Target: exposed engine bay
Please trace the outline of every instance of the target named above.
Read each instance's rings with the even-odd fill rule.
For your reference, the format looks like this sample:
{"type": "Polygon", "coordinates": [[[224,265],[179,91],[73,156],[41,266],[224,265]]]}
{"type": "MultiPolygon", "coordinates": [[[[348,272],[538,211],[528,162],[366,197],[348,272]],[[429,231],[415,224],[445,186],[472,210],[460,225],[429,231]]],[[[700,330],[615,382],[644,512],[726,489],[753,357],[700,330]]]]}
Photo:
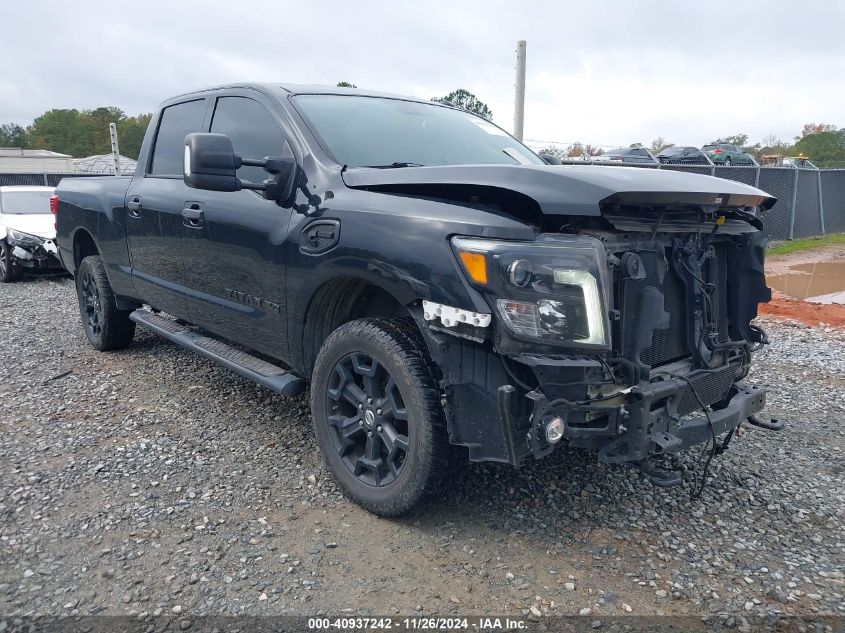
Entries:
{"type": "MultiPolygon", "coordinates": [[[[490,459],[501,453],[513,464],[530,455],[540,459],[565,440],[571,446],[596,450],[600,461],[608,463],[636,462],[660,485],[674,485],[680,479],[654,465],[658,459],[711,439],[715,450],[717,436],[728,433],[763,409],[766,389],[740,382],[748,375],[752,354],[768,341],[764,332],[751,323],[757,313],[757,305],[770,299],[763,269],[766,236],[753,209],[633,207],[615,204],[604,206],[602,217],[569,217],[558,234],[538,234],[538,241],[566,240],[570,246],[584,239],[601,243],[605,266],[601,274],[610,332],[608,349],[555,350],[550,345],[539,353],[522,351],[516,335],[499,329],[490,336],[494,353],[502,354],[503,385],[498,388],[497,413],[505,422],[500,447],[486,440],[470,446],[471,458],[490,459]]],[[[463,385],[450,387],[450,404],[465,410],[482,406],[481,392],[493,385],[478,383],[468,389],[465,376],[463,385]]],[[[461,323],[451,326],[454,334],[482,342],[485,333],[461,323]]],[[[472,364],[475,377],[484,353],[477,349],[472,364]]],[[[489,375],[496,360],[486,359],[485,371],[489,375]]],[[[463,342],[460,353],[466,358],[469,344],[463,342]]],[[[557,314],[559,324],[568,315],[557,314]]]]}

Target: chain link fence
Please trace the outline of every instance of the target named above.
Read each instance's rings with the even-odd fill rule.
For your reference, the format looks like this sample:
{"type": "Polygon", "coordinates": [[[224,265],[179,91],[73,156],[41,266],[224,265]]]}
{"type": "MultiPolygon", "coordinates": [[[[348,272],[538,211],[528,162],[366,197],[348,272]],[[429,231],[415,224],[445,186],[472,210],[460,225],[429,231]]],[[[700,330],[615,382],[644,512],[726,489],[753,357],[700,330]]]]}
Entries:
{"type": "Polygon", "coordinates": [[[833,170],[824,170],[820,171],[819,201],[822,206],[823,229],[822,233],[840,233],[845,232],[845,169],[837,169],[833,170]]]}
{"type": "Polygon", "coordinates": [[[100,173],[84,172],[86,173],[0,173],[0,186],[48,186],[55,187],[63,178],[79,178],[99,176],[114,176],[114,172],[100,173]]]}
{"type": "MultiPolygon", "coordinates": [[[[626,165],[631,167],[674,170],[715,176],[758,187],[776,198],[778,203],[763,216],[764,227],[773,239],[782,240],[845,232],[845,169],[800,169],[784,167],[687,165],[676,164],[626,165]]],[[[113,174],[83,173],[64,174],[52,173],[0,173],[0,186],[17,185],[56,186],[62,178],[88,177],[113,174]]],[[[576,164],[591,164],[583,161],[572,161],[576,164]]]]}

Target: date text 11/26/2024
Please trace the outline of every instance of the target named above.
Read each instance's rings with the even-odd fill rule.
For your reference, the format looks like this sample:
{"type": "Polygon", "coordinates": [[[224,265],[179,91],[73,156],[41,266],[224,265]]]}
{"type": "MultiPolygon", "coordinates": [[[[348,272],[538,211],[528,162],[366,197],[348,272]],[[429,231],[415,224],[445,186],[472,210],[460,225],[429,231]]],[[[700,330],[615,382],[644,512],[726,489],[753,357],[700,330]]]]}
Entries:
{"type": "Polygon", "coordinates": [[[369,631],[381,630],[412,631],[424,630],[443,631],[473,630],[478,631],[513,631],[526,629],[526,621],[521,619],[504,616],[505,617],[478,617],[474,618],[460,617],[447,618],[443,617],[408,617],[404,618],[382,617],[365,618],[357,617],[319,618],[308,618],[308,630],[369,631]]]}

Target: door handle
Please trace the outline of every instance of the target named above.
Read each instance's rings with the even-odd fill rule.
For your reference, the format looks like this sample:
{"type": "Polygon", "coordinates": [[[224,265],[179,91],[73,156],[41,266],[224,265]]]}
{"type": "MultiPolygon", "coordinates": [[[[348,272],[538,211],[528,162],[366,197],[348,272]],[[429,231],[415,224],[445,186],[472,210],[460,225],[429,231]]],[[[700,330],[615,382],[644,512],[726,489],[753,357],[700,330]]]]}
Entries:
{"type": "Polygon", "coordinates": [[[140,218],[140,211],[142,207],[141,196],[139,195],[133,195],[129,197],[126,206],[129,212],[129,216],[135,218],[140,218]]]}
{"type": "Polygon", "coordinates": [[[194,203],[182,210],[183,223],[189,227],[198,227],[202,225],[204,218],[204,212],[200,209],[198,204],[194,203]]]}

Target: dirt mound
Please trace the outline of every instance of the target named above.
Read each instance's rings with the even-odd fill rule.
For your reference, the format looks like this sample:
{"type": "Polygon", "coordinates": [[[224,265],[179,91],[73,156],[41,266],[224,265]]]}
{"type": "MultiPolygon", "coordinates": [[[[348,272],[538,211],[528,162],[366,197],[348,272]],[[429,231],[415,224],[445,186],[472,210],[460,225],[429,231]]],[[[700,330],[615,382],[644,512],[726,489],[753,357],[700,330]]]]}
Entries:
{"type": "Polygon", "coordinates": [[[790,298],[774,291],[772,301],[767,304],[761,304],[758,311],[760,315],[778,319],[798,321],[808,325],[814,325],[825,324],[840,328],[845,328],[845,306],[834,304],[817,304],[790,298]]]}

